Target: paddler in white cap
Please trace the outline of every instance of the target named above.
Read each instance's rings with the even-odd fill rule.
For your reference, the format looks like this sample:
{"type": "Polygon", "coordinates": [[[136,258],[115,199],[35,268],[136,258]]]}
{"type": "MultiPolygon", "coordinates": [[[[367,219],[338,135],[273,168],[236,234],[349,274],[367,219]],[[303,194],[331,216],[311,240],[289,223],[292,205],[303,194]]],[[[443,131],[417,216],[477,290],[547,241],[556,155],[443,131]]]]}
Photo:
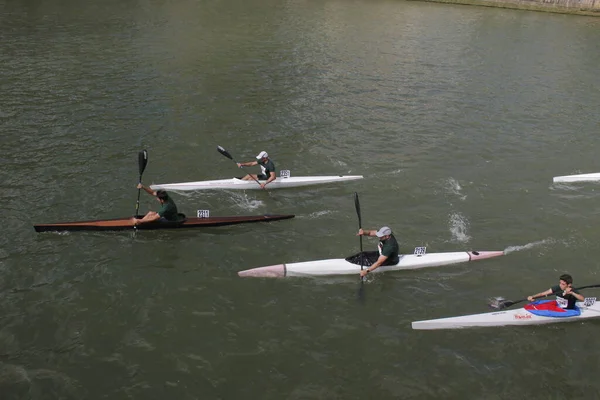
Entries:
{"type": "Polygon", "coordinates": [[[380,266],[389,265],[396,265],[399,261],[399,246],[397,241],[392,232],[391,228],[385,226],[377,230],[367,230],[359,229],[357,236],[375,236],[379,238],[378,248],[379,254],[377,261],[367,268],[361,270],[360,275],[362,277],[376,269],[380,266]]]}
{"type": "Polygon", "coordinates": [[[257,174],[249,174],[243,177],[242,180],[259,180],[260,186],[264,189],[266,185],[276,179],[275,168],[273,161],[269,159],[269,154],[265,151],[261,151],[256,157],[257,161],[253,161],[242,163],[237,163],[239,168],[252,166],[259,165],[261,168],[261,173],[256,175],[257,174]]]}

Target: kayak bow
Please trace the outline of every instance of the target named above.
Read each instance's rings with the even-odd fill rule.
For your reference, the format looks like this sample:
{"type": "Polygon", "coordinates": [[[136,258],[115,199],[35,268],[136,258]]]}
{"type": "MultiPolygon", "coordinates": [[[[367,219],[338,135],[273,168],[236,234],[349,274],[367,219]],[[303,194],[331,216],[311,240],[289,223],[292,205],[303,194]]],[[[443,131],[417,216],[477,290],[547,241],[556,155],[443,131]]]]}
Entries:
{"type": "MultiPolygon", "coordinates": [[[[359,274],[361,266],[348,261],[345,259],[328,259],[323,260],[304,262],[273,265],[246,270],[238,272],[239,277],[246,277],[279,278],[295,276],[313,276],[346,275],[359,274]]],[[[378,267],[373,273],[377,273],[389,271],[406,270],[447,265],[496,257],[503,255],[504,251],[472,251],[470,252],[456,252],[434,253],[419,255],[413,254],[405,255],[401,255],[398,264],[394,265],[378,267]]]]}
{"type": "MultiPolygon", "coordinates": [[[[137,225],[137,229],[142,230],[177,229],[178,228],[191,228],[214,227],[245,223],[266,222],[294,218],[294,215],[257,215],[255,216],[231,216],[200,218],[190,217],[178,222],[152,222],[137,225]]],[[[130,217],[116,219],[70,222],[47,224],[35,224],[34,228],[36,232],[59,231],[111,231],[130,230],[133,226],[130,217]]]]}
{"type": "Polygon", "coordinates": [[[567,182],[573,182],[596,181],[600,181],[600,173],[589,173],[587,174],[579,174],[563,176],[554,177],[553,180],[554,183],[567,182]]]}

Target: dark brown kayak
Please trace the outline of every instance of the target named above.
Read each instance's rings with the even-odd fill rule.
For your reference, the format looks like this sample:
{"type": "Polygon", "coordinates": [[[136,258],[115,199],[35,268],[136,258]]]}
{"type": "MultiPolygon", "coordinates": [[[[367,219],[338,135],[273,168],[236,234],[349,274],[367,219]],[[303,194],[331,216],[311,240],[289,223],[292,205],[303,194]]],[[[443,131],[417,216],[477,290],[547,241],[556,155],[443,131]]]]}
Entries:
{"type": "MultiPolygon", "coordinates": [[[[137,230],[152,230],[165,229],[213,227],[245,223],[266,222],[294,218],[294,215],[257,215],[255,216],[231,216],[202,218],[190,217],[177,222],[154,222],[137,225],[137,230]]],[[[36,232],[59,231],[110,231],[133,230],[134,228],[130,217],[106,220],[99,220],[45,224],[35,224],[34,228],[36,232]]]]}

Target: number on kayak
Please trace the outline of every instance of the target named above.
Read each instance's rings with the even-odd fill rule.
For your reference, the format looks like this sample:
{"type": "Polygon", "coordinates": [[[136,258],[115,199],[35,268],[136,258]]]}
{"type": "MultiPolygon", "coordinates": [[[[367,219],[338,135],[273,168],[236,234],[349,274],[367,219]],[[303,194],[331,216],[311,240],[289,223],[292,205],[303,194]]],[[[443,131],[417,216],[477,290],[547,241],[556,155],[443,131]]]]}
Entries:
{"type": "Polygon", "coordinates": [[[596,301],[596,299],[595,297],[591,297],[589,298],[585,298],[584,301],[584,305],[585,307],[589,307],[593,305],[596,301]]]}
{"type": "Polygon", "coordinates": [[[426,253],[426,247],[415,247],[414,251],[414,255],[419,256],[425,255],[426,253]]]}
{"type": "Polygon", "coordinates": [[[291,177],[291,173],[290,170],[280,170],[280,177],[283,178],[287,178],[291,177]]]}
{"type": "Polygon", "coordinates": [[[200,218],[209,218],[210,213],[209,210],[197,210],[197,217],[200,218]]]}

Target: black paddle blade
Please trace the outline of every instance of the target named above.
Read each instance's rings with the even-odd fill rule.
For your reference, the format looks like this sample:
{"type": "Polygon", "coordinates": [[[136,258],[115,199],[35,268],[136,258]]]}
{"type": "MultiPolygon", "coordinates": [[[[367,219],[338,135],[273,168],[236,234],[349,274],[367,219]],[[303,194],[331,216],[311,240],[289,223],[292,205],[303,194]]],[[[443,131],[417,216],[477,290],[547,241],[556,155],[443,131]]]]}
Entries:
{"type": "Polygon", "coordinates": [[[361,211],[360,207],[359,198],[357,192],[355,192],[354,195],[354,199],[356,212],[358,217],[359,225],[359,230],[362,226],[361,217],[361,211]]]}
{"type": "Polygon", "coordinates": [[[221,154],[230,159],[233,160],[233,158],[223,147],[219,146],[217,146],[217,149],[221,154]]]}
{"type": "Polygon", "coordinates": [[[146,150],[139,151],[138,158],[139,172],[140,176],[142,175],[146,167],[148,160],[148,154],[146,150]]]}

